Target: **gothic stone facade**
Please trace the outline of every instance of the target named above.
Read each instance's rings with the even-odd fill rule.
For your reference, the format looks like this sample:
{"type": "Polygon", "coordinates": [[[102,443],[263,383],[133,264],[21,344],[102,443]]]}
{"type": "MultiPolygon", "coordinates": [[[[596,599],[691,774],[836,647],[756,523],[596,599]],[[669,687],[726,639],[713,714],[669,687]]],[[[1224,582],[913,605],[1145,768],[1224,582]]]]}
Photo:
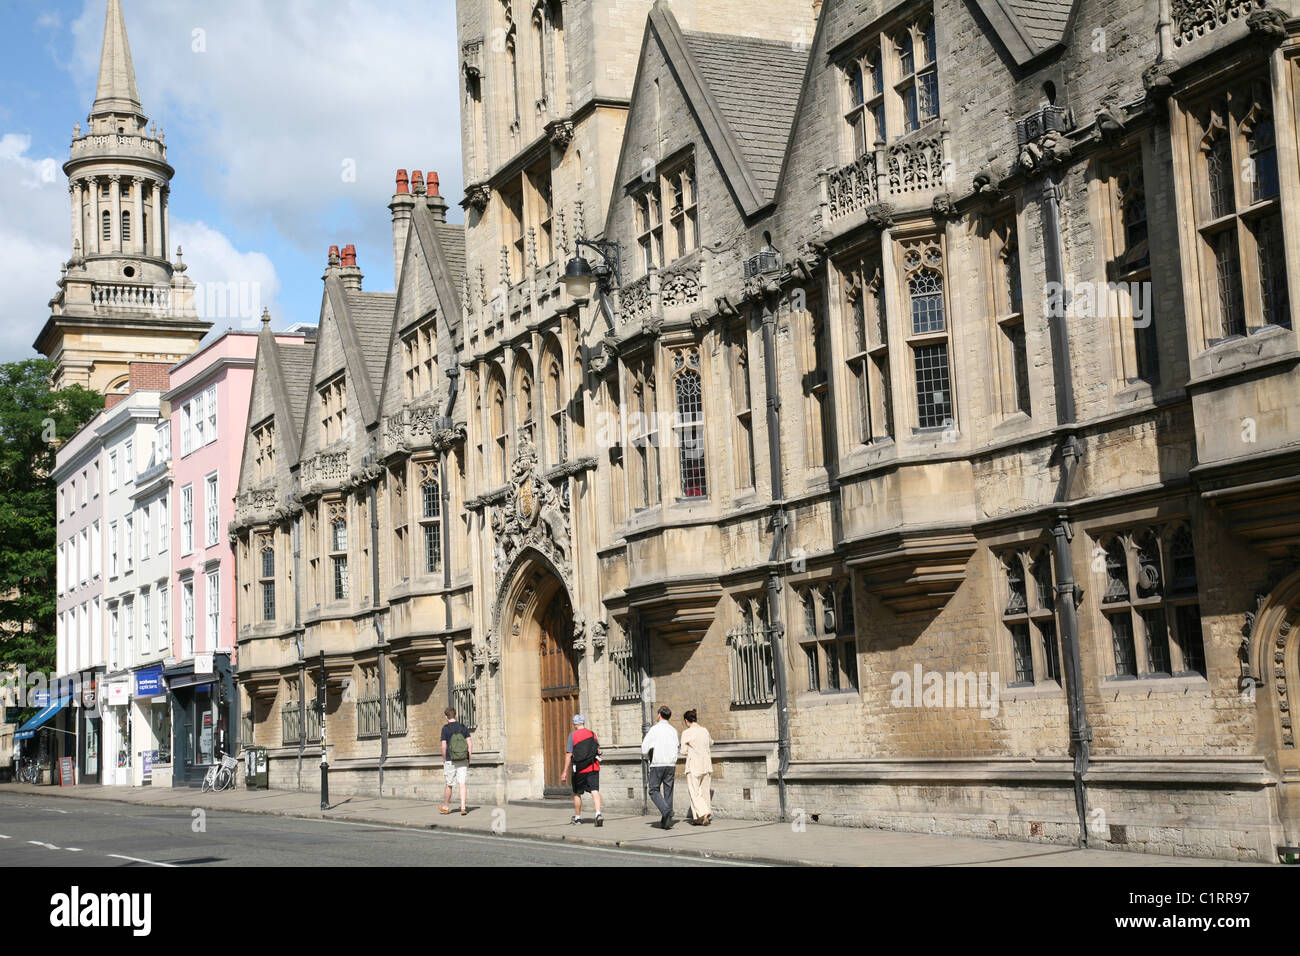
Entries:
{"type": "Polygon", "coordinates": [[[1300,771],[1288,694],[1300,677],[1300,424],[1294,410],[1299,360],[1289,291],[1300,283],[1300,178],[1296,126],[1300,24],[1287,4],[1060,1],[1029,15],[983,0],[746,2],[742,38],[721,3],[460,0],[466,226],[449,226],[434,177],[401,173],[391,207],[399,265],[396,297],[363,293],[352,250],[331,258],[312,370],[287,374],[271,348],[259,360],[238,514],[241,682],[277,785],[311,785],[319,730],[303,709],[323,676],[334,787],[441,796],[437,734],[449,700],[475,725],[474,800],[493,803],[556,791],[568,716],[581,709],[604,743],[603,792],[613,809],[641,806],[640,735],[654,707],[696,708],[717,741],[714,805],[732,817],[817,814],[820,821],[1265,861],[1300,834],[1300,771]],[[605,269],[589,297],[572,298],[561,275],[576,254],[605,269]]]}

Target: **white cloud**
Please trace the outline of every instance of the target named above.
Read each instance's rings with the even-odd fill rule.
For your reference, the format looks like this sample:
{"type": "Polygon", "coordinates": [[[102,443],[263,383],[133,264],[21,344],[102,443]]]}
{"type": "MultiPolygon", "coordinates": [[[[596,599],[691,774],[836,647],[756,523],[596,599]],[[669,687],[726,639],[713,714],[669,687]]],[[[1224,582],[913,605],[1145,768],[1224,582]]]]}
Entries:
{"type": "Polygon", "coordinates": [[[172,226],[172,237],[182,249],[188,276],[196,283],[195,298],[197,310],[202,317],[214,323],[212,334],[216,335],[228,328],[257,329],[264,306],[275,314],[275,299],[281,287],[273,262],[262,252],[239,252],[227,237],[204,223],[177,221],[172,226]]]}
{"type": "MultiPolygon", "coordinates": [[[[0,259],[7,273],[4,291],[0,296],[0,362],[33,356],[32,344],[49,316],[48,302],[56,292],[61,266],[71,255],[69,196],[64,178],[53,158],[29,156],[31,137],[10,133],[0,136],[0,210],[0,259]]],[[[272,261],[262,252],[240,252],[225,235],[202,222],[174,221],[172,228],[173,239],[184,248],[188,274],[196,283],[196,303],[200,314],[214,322],[214,334],[229,328],[256,328],[263,306],[271,308],[273,315],[281,284],[272,261]]]]}
{"type": "MultiPolygon", "coordinates": [[[[293,0],[271,3],[260,0],[231,0],[218,7],[165,0],[131,0],[123,5],[144,112],[192,146],[190,167],[178,166],[172,205],[185,190],[203,189],[241,229],[272,229],[323,266],[328,245],[357,244],[360,262],[377,290],[391,272],[391,232],[387,207],[397,168],[438,170],[447,196],[460,197],[459,79],[454,5],[444,0],[390,0],[365,4],[352,0],[293,0]]],[[[103,0],[89,0],[73,30],[76,40],[75,74],[90,96],[93,92],[103,28],[103,0]]]]}
{"type": "Polygon", "coordinates": [[[53,158],[29,156],[31,137],[8,132],[0,137],[0,232],[0,259],[6,274],[4,290],[0,295],[0,361],[11,361],[34,356],[32,344],[48,317],[48,302],[56,292],[61,265],[70,255],[70,213],[66,184],[53,158]]]}

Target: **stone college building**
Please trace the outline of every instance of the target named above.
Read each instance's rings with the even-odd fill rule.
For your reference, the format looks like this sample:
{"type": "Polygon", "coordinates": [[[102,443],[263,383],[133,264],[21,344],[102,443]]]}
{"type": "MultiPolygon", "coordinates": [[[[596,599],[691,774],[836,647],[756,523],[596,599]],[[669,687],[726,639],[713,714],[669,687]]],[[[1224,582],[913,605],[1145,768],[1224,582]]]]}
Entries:
{"type": "MultiPolygon", "coordinates": [[[[391,205],[396,294],[366,292],[361,267],[386,263],[387,250],[330,247],[315,341],[284,345],[263,329],[231,534],[237,560],[238,664],[244,742],[268,747],[273,787],[316,787],[322,725],[313,704],[322,681],[332,792],[442,797],[439,731],[449,702],[475,731],[470,800],[488,806],[560,793],[565,737],[580,710],[604,744],[603,796],[616,813],[643,805],[640,739],[656,707],[695,708],[715,739],[714,804],[719,815],[998,837],[1259,861],[1300,840],[1300,762],[1291,703],[1300,678],[1300,360],[1290,288],[1300,288],[1300,5],[1288,0],[457,0],[466,224],[450,224],[435,172],[399,170],[391,205]]],[[[116,211],[121,198],[107,164],[80,203],[116,211]]]]}

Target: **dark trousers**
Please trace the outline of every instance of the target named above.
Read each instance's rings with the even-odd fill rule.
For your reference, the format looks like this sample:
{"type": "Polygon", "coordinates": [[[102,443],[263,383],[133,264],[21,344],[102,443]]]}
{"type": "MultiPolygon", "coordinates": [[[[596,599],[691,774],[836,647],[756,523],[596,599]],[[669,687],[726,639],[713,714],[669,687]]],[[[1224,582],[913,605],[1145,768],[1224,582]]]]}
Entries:
{"type": "Polygon", "coordinates": [[[675,780],[675,766],[663,767],[653,767],[649,768],[649,797],[663,817],[672,813],[673,795],[675,780]]]}

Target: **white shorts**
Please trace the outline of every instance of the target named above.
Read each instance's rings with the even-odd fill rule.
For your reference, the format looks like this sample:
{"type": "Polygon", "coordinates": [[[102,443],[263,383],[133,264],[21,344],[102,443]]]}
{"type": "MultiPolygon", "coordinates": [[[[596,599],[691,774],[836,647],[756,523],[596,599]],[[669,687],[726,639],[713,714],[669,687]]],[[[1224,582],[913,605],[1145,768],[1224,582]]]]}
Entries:
{"type": "Polygon", "coordinates": [[[469,764],[469,761],[444,761],[444,773],[447,786],[466,783],[469,764]]]}

